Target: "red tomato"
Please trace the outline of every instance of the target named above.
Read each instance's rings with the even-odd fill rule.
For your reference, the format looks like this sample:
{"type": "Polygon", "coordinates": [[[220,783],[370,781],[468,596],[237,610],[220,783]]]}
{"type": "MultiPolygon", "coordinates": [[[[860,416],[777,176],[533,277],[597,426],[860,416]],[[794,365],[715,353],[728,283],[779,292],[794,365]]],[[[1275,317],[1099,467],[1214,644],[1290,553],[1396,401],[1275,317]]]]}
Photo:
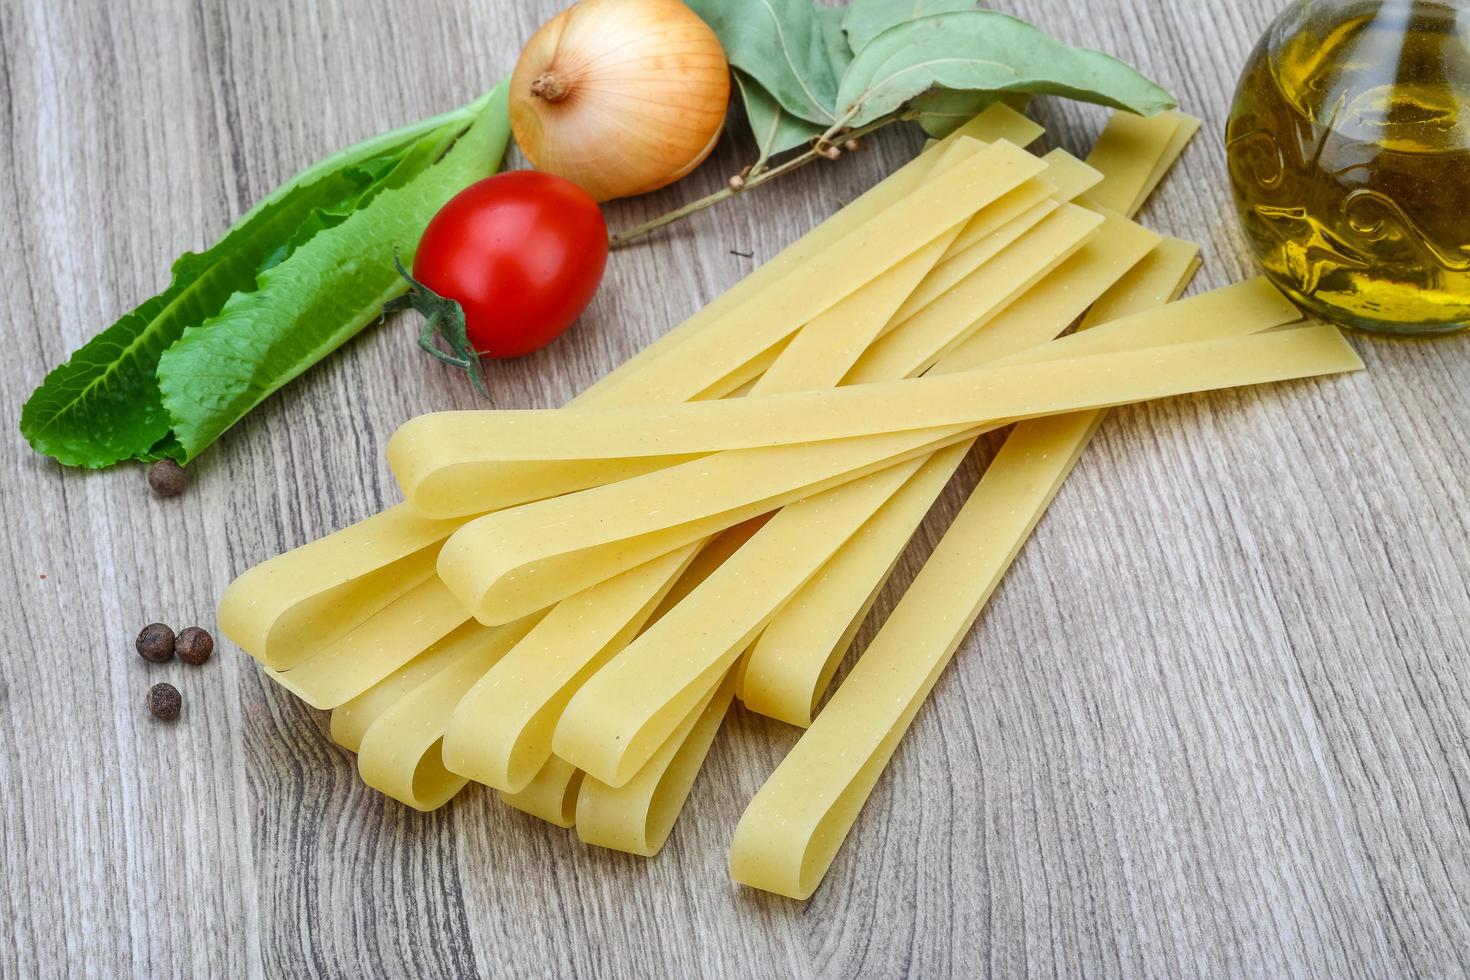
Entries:
{"type": "Polygon", "coordinates": [[[440,296],[457,301],[463,309],[470,344],[485,357],[512,358],[537,350],[554,340],[586,310],[601,280],[609,251],[606,223],[595,201],[575,184],[549,173],[527,170],[503,173],[474,183],[450,200],[430,222],[420,242],[413,265],[413,277],[440,296]]]}

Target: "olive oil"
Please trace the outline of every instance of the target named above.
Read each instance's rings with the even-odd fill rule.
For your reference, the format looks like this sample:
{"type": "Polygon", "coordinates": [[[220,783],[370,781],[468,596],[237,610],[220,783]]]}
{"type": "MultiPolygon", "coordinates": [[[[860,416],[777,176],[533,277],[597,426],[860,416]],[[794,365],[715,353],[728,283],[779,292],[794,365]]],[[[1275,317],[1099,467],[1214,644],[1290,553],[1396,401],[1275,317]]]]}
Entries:
{"type": "Polygon", "coordinates": [[[1364,329],[1397,333],[1444,333],[1470,325],[1470,3],[1423,0],[1303,0],[1287,10],[1258,45],[1240,81],[1227,135],[1231,177],[1242,224],[1270,279],[1305,307],[1331,320],[1364,329]]]}

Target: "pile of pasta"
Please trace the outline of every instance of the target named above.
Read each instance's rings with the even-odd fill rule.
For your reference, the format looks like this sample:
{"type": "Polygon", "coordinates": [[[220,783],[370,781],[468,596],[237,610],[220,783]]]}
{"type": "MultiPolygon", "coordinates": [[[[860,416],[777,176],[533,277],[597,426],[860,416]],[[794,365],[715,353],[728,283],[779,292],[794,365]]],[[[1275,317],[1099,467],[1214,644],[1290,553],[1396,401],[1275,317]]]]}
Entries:
{"type": "Polygon", "coordinates": [[[576,832],[587,843],[652,856],[667,840],[731,704],[807,729],[738,821],[729,864],[737,882],[802,899],[817,887],[918,710],[1110,406],[1194,392],[1357,370],[1363,365],[1335,328],[1301,323],[1297,309],[1259,280],[1176,301],[1199,264],[1195,246],[1153,233],[1131,219],[1199,126],[1186,115],[1114,116],[1086,163],[1063,152],[1028,153],[1039,127],[1000,105],[919,156],[560,410],[444,412],[411,420],[390,440],[388,455],[407,502],[247,571],[229,588],[219,612],[221,628],[283,686],[331,716],[331,737],[354,753],[365,782],[413,808],[439,808],[472,780],[497,789],[501,801],[576,832]],[[980,434],[1006,426],[1011,432],[923,569],[835,692],[827,689],[903,550],[980,434]]]}

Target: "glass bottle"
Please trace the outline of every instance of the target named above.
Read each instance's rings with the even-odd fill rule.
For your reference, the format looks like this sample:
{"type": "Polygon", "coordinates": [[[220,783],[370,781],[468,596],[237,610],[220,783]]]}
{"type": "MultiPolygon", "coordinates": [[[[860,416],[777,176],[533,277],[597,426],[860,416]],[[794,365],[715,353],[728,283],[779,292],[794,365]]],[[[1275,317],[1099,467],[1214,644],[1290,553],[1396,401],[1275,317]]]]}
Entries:
{"type": "Polygon", "coordinates": [[[1242,224],[1256,254],[1271,279],[1304,307],[1330,320],[1365,330],[1404,334],[1444,333],[1470,326],[1470,0],[1297,0],[1272,24],[1253,53],[1239,83],[1227,133],[1231,179],[1242,224]]]}

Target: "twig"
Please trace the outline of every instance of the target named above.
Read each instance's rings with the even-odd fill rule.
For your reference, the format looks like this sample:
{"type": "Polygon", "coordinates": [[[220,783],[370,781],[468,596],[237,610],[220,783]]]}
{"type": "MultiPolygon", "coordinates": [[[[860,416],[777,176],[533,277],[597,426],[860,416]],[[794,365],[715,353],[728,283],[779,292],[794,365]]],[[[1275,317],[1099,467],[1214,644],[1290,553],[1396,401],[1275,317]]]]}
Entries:
{"type": "Polygon", "coordinates": [[[840,124],[817,137],[806,151],[774,167],[742,174],[741,179],[718,191],[634,227],[611,236],[609,244],[613,248],[622,247],[676,221],[759,186],[820,159],[835,159],[841,155],[834,140],[839,138],[844,142],[865,136],[900,119],[899,113],[894,113],[851,131],[839,132],[840,124]]]}

